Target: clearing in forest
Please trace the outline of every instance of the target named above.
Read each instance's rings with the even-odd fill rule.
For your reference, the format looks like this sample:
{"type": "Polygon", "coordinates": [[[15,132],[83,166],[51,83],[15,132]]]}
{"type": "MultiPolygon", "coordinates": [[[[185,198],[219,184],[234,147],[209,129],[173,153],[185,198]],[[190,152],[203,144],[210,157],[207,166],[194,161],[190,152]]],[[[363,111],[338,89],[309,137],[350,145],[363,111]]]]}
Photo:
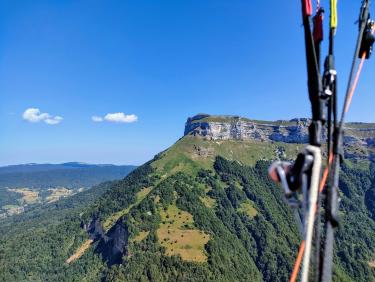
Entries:
{"type": "Polygon", "coordinates": [[[10,216],[22,213],[23,211],[24,213],[24,207],[15,205],[4,205],[6,206],[2,206],[1,209],[4,209],[2,210],[6,211],[7,215],[10,216]]]}
{"type": "Polygon", "coordinates": [[[86,250],[90,247],[94,240],[90,239],[88,240],[87,240],[77,249],[75,253],[66,260],[66,263],[69,264],[72,262],[73,262],[82,256],[86,250]]]}
{"type": "Polygon", "coordinates": [[[40,201],[39,197],[39,193],[38,191],[34,191],[27,188],[19,188],[15,189],[8,189],[8,191],[18,193],[22,195],[22,197],[21,201],[26,204],[34,204],[39,202],[40,201]]]}
{"type": "Polygon", "coordinates": [[[206,197],[200,197],[200,199],[207,208],[213,208],[215,206],[216,202],[216,200],[208,196],[204,196],[206,197]]]}
{"type": "Polygon", "coordinates": [[[162,222],[157,232],[159,243],[166,248],[166,255],[170,256],[175,255],[180,255],[183,260],[187,261],[204,262],[208,260],[204,250],[204,246],[210,240],[210,236],[202,231],[194,228],[193,216],[189,213],[178,209],[176,205],[171,205],[165,210],[161,210],[160,214],[162,222]]]}
{"type": "Polygon", "coordinates": [[[144,240],[148,235],[151,232],[149,231],[140,231],[138,235],[131,239],[132,242],[140,242],[144,240]]]}
{"type": "Polygon", "coordinates": [[[245,202],[241,204],[237,211],[245,213],[245,214],[251,218],[254,218],[257,214],[257,210],[253,207],[253,203],[249,200],[246,200],[245,202]]]}
{"type": "Polygon", "coordinates": [[[73,194],[73,190],[72,190],[65,188],[52,188],[47,190],[52,193],[50,195],[46,197],[46,201],[49,203],[51,203],[59,200],[60,198],[69,196],[73,194]]]}

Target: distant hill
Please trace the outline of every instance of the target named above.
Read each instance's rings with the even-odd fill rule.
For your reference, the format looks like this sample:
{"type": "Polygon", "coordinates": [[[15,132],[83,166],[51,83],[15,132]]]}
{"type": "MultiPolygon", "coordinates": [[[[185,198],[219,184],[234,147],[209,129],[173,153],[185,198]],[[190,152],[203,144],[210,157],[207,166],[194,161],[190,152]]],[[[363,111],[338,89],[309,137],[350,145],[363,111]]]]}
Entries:
{"type": "Polygon", "coordinates": [[[88,164],[73,162],[68,163],[58,164],[25,164],[0,167],[0,187],[15,188],[25,187],[34,188],[43,188],[64,187],[72,189],[83,187],[89,187],[104,181],[123,178],[125,176],[137,166],[125,165],[120,166],[114,165],[104,165],[88,164]]]}
{"type": "Polygon", "coordinates": [[[27,172],[44,171],[64,169],[80,168],[101,167],[136,167],[134,166],[125,165],[119,166],[111,164],[91,164],[79,162],[66,162],[68,163],[55,164],[51,164],[47,163],[43,164],[32,163],[15,165],[4,166],[0,167],[0,174],[3,174],[15,172],[27,172]]]}
{"type": "MultiPolygon", "coordinates": [[[[280,121],[276,122],[253,121],[237,117],[201,115],[188,120],[184,136],[169,148],[132,172],[122,180],[108,183],[93,190],[78,194],[47,206],[48,211],[38,209],[4,220],[0,232],[0,280],[9,281],[230,281],[288,281],[301,239],[290,209],[284,202],[282,189],[273,183],[268,177],[267,170],[272,160],[279,159],[284,160],[293,159],[304,146],[307,120],[280,121]]],[[[336,234],[333,281],[375,281],[374,257],[375,251],[375,168],[372,141],[375,137],[373,125],[361,124],[353,127],[356,134],[350,134],[345,147],[347,159],[342,168],[340,183],[340,208],[341,222],[336,234]]]]}
{"type": "Polygon", "coordinates": [[[136,166],[126,166],[87,164],[75,162],[55,164],[25,164],[0,167],[0,219],[7,216],[20,213],[31,206],[56,201],[60,199],[88,189],[93,186],[105,181],[120,179],[124,178],[127,174],[133,170],[136,166]]]}

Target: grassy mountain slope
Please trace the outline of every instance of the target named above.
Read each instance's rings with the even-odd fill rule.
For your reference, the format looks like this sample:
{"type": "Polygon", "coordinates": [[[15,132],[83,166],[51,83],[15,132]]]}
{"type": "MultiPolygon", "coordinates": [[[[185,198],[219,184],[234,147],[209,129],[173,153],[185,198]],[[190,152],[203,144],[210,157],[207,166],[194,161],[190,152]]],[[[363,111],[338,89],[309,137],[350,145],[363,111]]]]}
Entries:
{"type": "MultiPolygon", "coordinates": [[[[104,191],[86,202],[74,207],[51,208],[50,213],[62,213],[58,219],[48,218],[42,211],[15,217],[12,222],[0,227],[0,280],[11,281],[37,280],[71,281],[197,281],[287,281],[301,239],[289,208],[284,202],[281,189],[271,182],[267,176],[268,161],[277,157],[291,159],[304,145],[295,144],[230,141],[206,141],[197,137],[185,136],[174,145],[131,173],[123,180],[108,184],[104,191]]],[[[353,165],[344,167],[345,174],[340,185],[343,189],[342,213],[343,219],[338,235],[337,249],[335,257],[335,281],[375,281],[375,272],[370,265],[374,258],[375,242],[374,203],[372,199],[375,189],[375,168],[371,166],[360,169],[353,165]]],[[[68,199],[77,204],[79,199],[74,196],[68,199]]]]}

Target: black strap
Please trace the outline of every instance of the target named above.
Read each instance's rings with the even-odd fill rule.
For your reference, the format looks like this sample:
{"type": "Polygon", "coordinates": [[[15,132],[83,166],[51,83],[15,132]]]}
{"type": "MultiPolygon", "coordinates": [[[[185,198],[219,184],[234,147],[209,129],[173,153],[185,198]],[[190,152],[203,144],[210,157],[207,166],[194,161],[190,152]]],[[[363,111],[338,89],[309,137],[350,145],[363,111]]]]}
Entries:
{"type": "MultiPolygon", "coordinates": [[[[320,236],[316,242],[317,253],[316,256],[318,273],[317,278],[318,281],[331,281],[332,277],[332,270],[333,248],[334,234],[333,230],[334,226],[331,221],[332,203],[337,201],[337,197],[333,198],[332,195],[332,190],[338,186],[333,183],[339,179],[333,180],[334,175],[338,176],[338,172],[335,174],[335,167],[330,174],[330,178],[325,191],[327,195],[324,202],[325,207],[325,226],[323,234],[325,239],[321,247],[320,236]]],[[[336,147],[335,136],[333,130],[337,128],[337,77],[335,67],[334,45],[335,31],[335,27],[331,27],[329,37],[329,51],[325,61],[325,66],[323,82],[324,86],[324,93],[327,99],[327,114],[328,118],[327,123],[327,152],[328,150],[327,166],[331,165],[329,160],[332,149],[336,147]]],[[[341,165],[335,159],[334,161],[334,166],[341,165]]],[[[337,7],[331,7],[331,18],[334,9],[337,7]]],[[[318,219],[320,225],[320,212],[318,219]]]]}
{"type": "Polygon", "coordinates": [[[319,71],[319,68],[315,46],[311,29],[309,16],[305,16],[303,20],[305,39],[306,56],[308,79],[308,86],[309,98],[311,103],[312,111],[312,122],[309,128],[310,143],[311,145],[320,146],[321,142],[320,138],[322,130],[322,117],[324,116],[322,107],[322,103],[320,98],[322,91],[322,86],[321,75],[319,71]]]}

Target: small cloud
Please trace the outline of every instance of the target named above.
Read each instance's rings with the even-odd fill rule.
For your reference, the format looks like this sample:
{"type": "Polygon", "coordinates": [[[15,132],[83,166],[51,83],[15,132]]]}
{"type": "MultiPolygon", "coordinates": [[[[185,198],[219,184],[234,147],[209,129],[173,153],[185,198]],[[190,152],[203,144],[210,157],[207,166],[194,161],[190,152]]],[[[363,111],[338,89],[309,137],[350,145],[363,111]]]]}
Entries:
{"type": "Polygon", "coordinates": [[[139,119],[138,118],[137,116],[133,114],[129,115],[125,115],[124,113],[120,112],[118,113],[108,113],[104,118],[105,120],[110,122],[125,123],[130,123],[135,122],[139,119]]]}
{"type": "Polygon", "coordinates": [[[47,124],[51,125],[55,125],[60,123],[63,119],[61,116],[52,116],[48,113],[43,113],[37,108],[29,108],[25,110],[22,116],[24,120],[28,121],[29,122],[35,123],[43,121],[47,124]]]}
{"type": "Polygon", "coordinates": [[[102,122],[103,120],[103,118],[99,116],[93,116],[91,117],[92,121],[97,122],[102,122]]]}
{"type": "Polygon", "coordinates": [[[30,122],[39,122],[49,117],[49,114],[45,113],[41,113],[39,109],[37,108],[29,108],[25,110],[23,114],[23,119],[30,122]]]}
{"type": "Polygon", "coordinates": [[[133,114],[127,115],[122,112],[117,112],[119,113],[109,113],[104,116],[105,117],[96,116],[92,116],[92,120],[95,122],[100,122],[104,121],[116,123],[132,123],[137,121],[138,119],[138,117],[137,116],[133,114]]]}
{"type": "Polygon", "coordinates": [[[59,116],[54,116],[56,117],[49,118],[45,120],[45,124],[46,123],[50,125],[55,125],[60,123],[63,119],[63,118],[59,116]]]}

